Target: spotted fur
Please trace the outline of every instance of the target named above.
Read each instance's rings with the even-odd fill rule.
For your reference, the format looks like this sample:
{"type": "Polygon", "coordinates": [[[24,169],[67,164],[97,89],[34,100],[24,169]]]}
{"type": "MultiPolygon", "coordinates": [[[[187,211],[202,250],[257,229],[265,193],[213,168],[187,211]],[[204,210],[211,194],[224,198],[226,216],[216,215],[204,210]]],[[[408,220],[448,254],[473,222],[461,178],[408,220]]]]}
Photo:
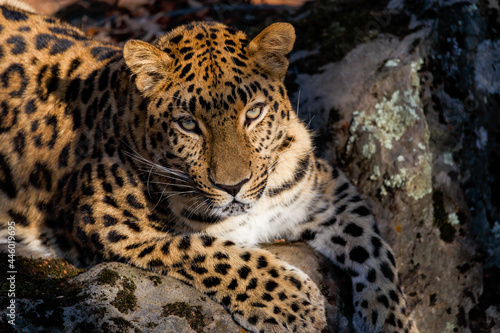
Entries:
{"type": "Polygon", "coordinates": [[[202,291],[224,306],[241,326],[252,332],[319,332],[325,325],[323,299],[314,283],[301,271],[256,247],[258,243],[284,237],[291,241],[302,240],[346,270],[352,278],[354,298],[354,326],[358,332],[418,332],[407,306],[391,249],[380,235],[370,209],[344,174],[313,154],[310,135],[291,107],[283,82],[295,36],[293,28],[287,23],[274,23],[250,41],[244,33],[217,23],[195,23],[177,28],[153,44],[133,40],[120,47],[91,40],[80,31],[55,19],[3,6],[0,15],[0,218],[3,229],[7,221],[15,220],[18,237],[33,249],[51,252],[82,264],[90,264],[104,259],[125,261],[133,265],[173,276],[202,291]]]}

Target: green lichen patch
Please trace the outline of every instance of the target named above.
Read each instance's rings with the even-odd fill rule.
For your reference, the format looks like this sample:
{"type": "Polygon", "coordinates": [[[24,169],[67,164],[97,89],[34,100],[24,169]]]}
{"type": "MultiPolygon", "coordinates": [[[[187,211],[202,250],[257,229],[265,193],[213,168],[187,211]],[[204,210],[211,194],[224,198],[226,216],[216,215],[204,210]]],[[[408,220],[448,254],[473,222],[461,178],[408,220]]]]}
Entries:
{"type": "Polygon", "coordinates": [[[149,278],[153,283],[155,287],[161,284],[162,282],[162,281],[161,277],[154,275],[150,276],[149,277],[149,278]]]}
{"type": "Polygon", "coordinates": [[[123,289],[118,292],[114,300],[110,304],[116,307],[119,311],[123,313],[127,313],[130,311],[134,310],[137,305],[137,298],[134,293],[136,289],[134,282],[127,278],[124,278],[122,281],[123,289]]]}
{"type": "Polygon", "coordinates": [[[150,322],[146,324],[146,327],[150,329],[153,329],[157,327],[158,325],[159,324],[152,322],[150,322]]]}
{"type": "Polygon", "coordinates": [[[390,95],[381,97],[370,111],[357,110],[353,112],[353,120],[349,129],[350,133],[346,148],[348,153],[355,149],[366,159],[371,159],[376,156],[377,150],[381,150],[378,155],[384,155],[384,153],[396,154],[401,148],[410,143],[414,147],[409,156],[402,155],[396,156],[394,162],[397,166],[397,173],[389,174],[382,174],[379,164],[374,166],[369,179],[376,182],[383,177],[383,183],[379,190],[382,196],[388,195],[392,189],[402,189],[411,198],[419,200],[432,192],[432,155],[429,149],[429,134],[422,110],[422,103],[420,97],[420,86],[418,72],[422,63],[421,59],[411,63],[411,86],[406,91],[395,90],[390,95]],[[413,137],[409,131],[412,127],[424,125],[424,132],[422,137],[413,137]],[[398,145],[398,141],[404,141],[398,145]]]}
{"type": "Polygon", "coordinates": [[[163,306],[162,316],[168,316],[172,315],[180,317],[186,319],[193,330],[200,333],[203,332],[203,328],[205,327],[204,318],[201,306],[191,306],[183,302],[175,302],[163,306]]]}
{"type": "Polygon", "coordinates": [[[97,280],[98,283],[103,284],[108,284],[112,286],[114,286],[116,282],[119,278],[119,274],[117,272],[107,268],[106,268],[101,271],[101,272],[97,280]]]}
{"type": "MultiPolygon", "coordinates": [[[[79,269],[62,259],[30,259],[18,256],[16,258],[16,271],[18,272],[16,282],[16,298],[43,299],[46,303],[52,301],[61,306],[73,305],[77,300],[77,296],[81,290],[81,285],[70,282],[72,278],[85,271],[84,269],[79,269]]],[[[6,254],[2,253],[0,256],[0,270],[4,272],[8,271],[6,264],[8,263],[6,254]]],[[[0,286],[0,295],[6,295],[10,285],[1,283],[0,286]]]]}
{"type": "MultiPolygon", "coordinates": [[[[375,106],[374,112],[368,113],[364,111],[353,111],[353,122],[350,129],[351,134],[347,149],[350,150],[352,144],[357,139],[356,132],[358,131],[371,133],[381,146],[389,150],[393,148],[393,142],[400,140],[408,128],[412,126],[421,119],[417,112],[420,101],[417,90],[409,90],[402,93],[398,90],[395,90],[390,98],[384,96],[375,106]]],[[[376,146],[372,144],[374,146],[363,148],[363,153],[365,157],[370,158],[376,151],[376,146]]]]}
{"type": "Polygon", "coordinates": [[[448,215],[445,208],[444,200],[444,196],[442,192],[435,190],[432,195],[433,202],[434,220],[434,225],[439,228],[440,232],[440,238],[444,241],[450,243],[454,241],[456,231],[452,224],[448,221],[448,215]]]}
{"type": "Polygon", "coordinates": [[[132,328],[133,326],[130,322],[122,317],[113,317],[109,319],[115,324],[115,325],[119,332],[123,332],[127,330],[128,328],[132,328]]]}

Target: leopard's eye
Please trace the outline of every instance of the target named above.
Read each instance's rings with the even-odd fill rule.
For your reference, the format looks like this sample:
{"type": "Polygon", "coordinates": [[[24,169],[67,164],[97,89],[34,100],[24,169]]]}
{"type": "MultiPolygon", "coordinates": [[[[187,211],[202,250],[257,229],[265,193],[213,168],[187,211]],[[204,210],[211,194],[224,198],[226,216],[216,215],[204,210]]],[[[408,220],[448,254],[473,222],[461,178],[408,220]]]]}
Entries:
{"type": "Polygon", "coordinates": [[[194,119],[190,118],[183,118],[178,121],[180,127],[186,131],[191,132],[195,132],[197,128],[197,123],[194,119]]]}
{"type": "Polygon", "coordinates": [[[246,111],[245,117],[246,115],[245,122],[245,126],[249,126],[252,122],[256,121],[262,114],[264,110],[265,104],[261,103],[254,106],[254,107],[246,111]]]}
{"type": "Polygon", "coordinates": [[[261,114],[262,110],[262,106],[259,106],[247,111],[246,114],[247,119],[252,120],[256,119],[261,114]]]}

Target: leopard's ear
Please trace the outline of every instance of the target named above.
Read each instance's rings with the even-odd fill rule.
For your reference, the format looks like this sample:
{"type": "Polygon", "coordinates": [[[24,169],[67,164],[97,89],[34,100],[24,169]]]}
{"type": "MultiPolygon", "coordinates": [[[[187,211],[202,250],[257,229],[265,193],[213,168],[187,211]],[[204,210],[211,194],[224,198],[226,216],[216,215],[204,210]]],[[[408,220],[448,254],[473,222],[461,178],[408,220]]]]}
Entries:
{"type": "Polygon", "coordinates": [[[168,70],[172,60],[167,54],[149,43],[137,40],[129,40],[124,46],[123,54],[124,56],[125,62],[135,76],[136,87],[146,96],[149,96],[153,91],[156,86],[167,78],[168,70]]]}
{"type": "Polygon", "coordinates": [[[296,38],[294,29],[292,25],[288,23],[274,23],[266,28],[251,41],[248,47],[248,54],[252,57],[254,57],[257,64],[263,68],[268,73],[282,80],[284,79],[286,72],[288,68],[289,62],[286,56],[292,49],[296,38]]]}

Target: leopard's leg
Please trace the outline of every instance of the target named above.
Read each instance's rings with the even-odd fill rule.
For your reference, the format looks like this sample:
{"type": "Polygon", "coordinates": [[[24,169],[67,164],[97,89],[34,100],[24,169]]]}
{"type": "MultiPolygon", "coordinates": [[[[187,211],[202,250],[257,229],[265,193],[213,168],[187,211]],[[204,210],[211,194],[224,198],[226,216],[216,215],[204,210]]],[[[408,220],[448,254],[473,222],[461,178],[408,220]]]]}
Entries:
{"type": "Polygon", "coordinates": [[[178,235],[162,230],[166,225],[154,213],[145,196],[146,191],[139,179],[118,164],[90,163],[84,166],[77,176],[82,182],[72,197],[79,199],[69,204],[75,212],[71,233],[80,248],[88,248],[108,259],[118,258],[135,266],[172,276],[200,290],[225,307],[242,327],[253,332],[319,332],[325,325],[323,299],[315,284],[302,272],[283,262],[267,251],[260,249],[241,249],[232,242],[202,234],[190,234],[178,235]]]}
{"type": "Polygon", "coordinates": [[[298,226],[292,238],[305,241],[312,247],[327,257],[334,263],[347,271],[352,280],[353,298],[355,312],[353,322],[357,332],[408,332],[417,333],[418,329],[407,306],[406,297],[401,287],[401,281],[397,270],[394,256],[390,247],[380,234],[375,220],[367,204],[360,196],[357,190],[342,172],[337,169],[324,165],[318,170],[324,180],[321,186],[321,199],[317,203],[316,207],[311,209],[312,215],[310,220],[298,226]]]}

